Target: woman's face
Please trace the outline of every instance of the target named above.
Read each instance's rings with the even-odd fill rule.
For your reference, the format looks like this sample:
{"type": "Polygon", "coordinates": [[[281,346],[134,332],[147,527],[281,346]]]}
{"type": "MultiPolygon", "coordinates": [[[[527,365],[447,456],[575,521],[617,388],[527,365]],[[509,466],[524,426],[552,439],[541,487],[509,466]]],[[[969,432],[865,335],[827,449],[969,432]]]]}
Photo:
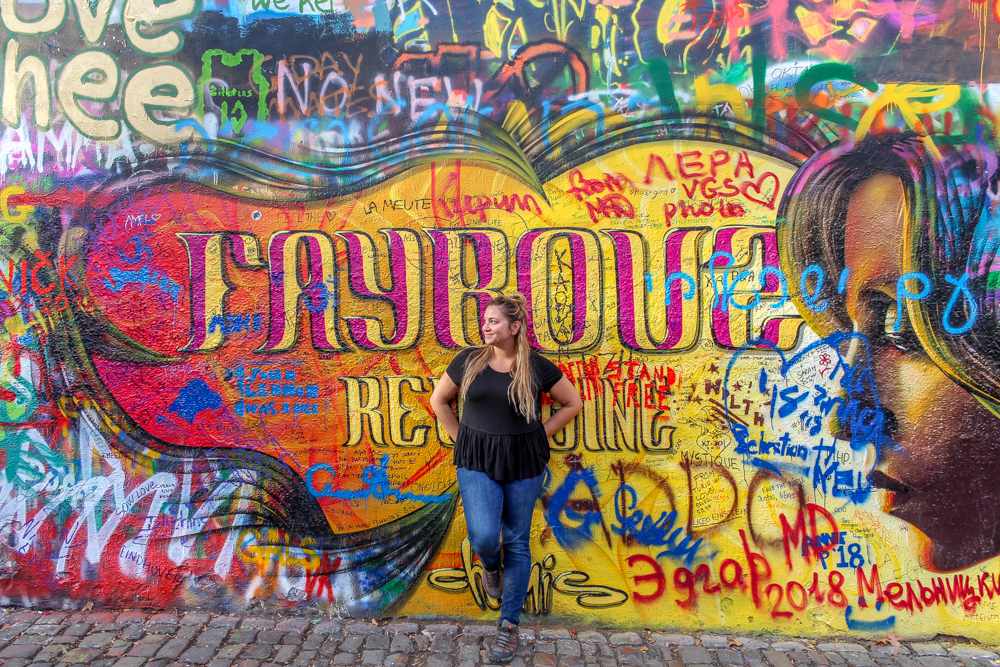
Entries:
{"type": "Polygon", "coordinates": [[[995,497],[1000,466],[1000,421],[970,394],[943,373],[923,351],[912,332],[904,310],[899,331],[892,330],[896,319],[896,287],[900,274],[900,258],[905,212],[901,182],[895,177],[882,174],[868,179],[852,197],[846,222],[845,261],[850,270],[845,292],[847,309],[858,333],[864,334],[869,343],[871,369],[879,406],[886,415],[887,435],[896,445],[883,446],[869,481],[877,489],[882,510],[911,524],[920,532],[911,531],[911,546],[917,547],[926,568],[941,571],[959,570],[1000,553],[1000,498],[995,497]]]}
{"type": "Polygon", "coordinates": [[[513,347],[514,338],[520,326],[519,322],[510,322],[497,306],[488,306],[483,314],[482,334],[485,343],[503,348],[513,347]]]}

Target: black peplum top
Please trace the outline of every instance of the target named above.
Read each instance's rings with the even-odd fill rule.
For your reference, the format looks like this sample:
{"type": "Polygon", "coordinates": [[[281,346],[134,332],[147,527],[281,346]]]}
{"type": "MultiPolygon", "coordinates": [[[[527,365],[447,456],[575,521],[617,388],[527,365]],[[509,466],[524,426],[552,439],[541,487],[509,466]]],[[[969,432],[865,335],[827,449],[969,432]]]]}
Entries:
{"type": "MultiPolygon", "coordinates": [[[[483,472],[496,482],[514,481],[535,477],[543,473],[549,459],[549,445],[540,418],[529,422],[510,402],[507,391],[514,377],[510,374],[498,372],[488,366],[473,380],[463,405],[459,431],[455,446],[453,459],[455,466],[483,472]]],[[[541,393],[549,391],[563,376],[557,365],[533,351],[530,357],[537,387],[536,403],[540,415],[541,393]]],[[[445,371],[455,384],[461,386],[466,362],[470,354],[480,348],[466,348],[459,353],[445,371]]]]}

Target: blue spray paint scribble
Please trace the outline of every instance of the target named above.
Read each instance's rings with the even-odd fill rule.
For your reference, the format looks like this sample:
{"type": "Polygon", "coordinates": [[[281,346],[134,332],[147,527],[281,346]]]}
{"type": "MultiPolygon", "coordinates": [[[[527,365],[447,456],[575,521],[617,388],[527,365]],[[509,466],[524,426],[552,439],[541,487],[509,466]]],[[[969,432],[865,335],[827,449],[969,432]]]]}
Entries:
{"type": "Polygon", "coordinates": [[[626,539],[630,538],[643,546],[667,547],[657,554],[657,558],[683,558],[684,565],[691,566],[704,542],[706,552],[702,558],[709,559],[715,556],[717,552],[709,547],[702,537],[696,540],[686,533],[684,526],[676,527],[678,514],[676,510],[661,513],[659,518],[655,520],[643,511],[636,509],[637,495],[634,489],[628,485],[621,485],[616,493],[615,502],[616,518],[619,525],[612,527],[612,531],[626,539]]]}
{"type": "Polygon", "coordinates": [[[245,314],[217,314],[212,317],[209,326],[209,332],[214,333],[220,330],[226,335],[237,333],[247,333],[260,331],[261,327],[261,316],[259,313],[245,314]]]}
{"type": "Polygon", "coordinates": [[[192,425],[196,415],[204,410],[220,408],[222,404],[221,396],[213,390],[201,379],[192,379],[180,390],[177,398],[168,408],[170,412],[175,413],[192,425]]]}
{"type": "Polygon", "coordinates": [[[430,502],[444,502],[450,499],[450,495],[429,495],[406,492],[392,486],[387,471],[389,456],[383,454],[378,465],[367,465],[362,475],[363,488],[355,490],[334,489],[330,483],[324,484],[322,489],[317,489],[313,480],[315,473],[322,471],[326,472],[336,479],[337,472],[335,467],[324,463],[316,464],[309,468],[306,475],[306,483],[309,490],[316,498],[333,498],[347,500],[354,499],[373,498],[381,500],[389,498],[399,501],[430,502]]]}
{"type": "MultiPolygon", "coordinates": [[[[122,260],[129,264],[137,264],[145,257],[148,262],[153,259],[153,249],[145,243],[142,235],[137,235],[129,238],[125,243],[125,246],[133,245],[134,247],[131,251],[132,256],[127,256],[120,247],[114,246],[114,248],[122,260]]],[[[149,237],[151,234],[143,235],[149,237]]]]}
{"type": "Polygon", "coordinates": [[[750,457],[755,466],[770,469],[774,468],[767,462],[756,457],[756,455],[771,455],[801,459],[805,461],[808,457],[808,448],[804,445],[791,443],[789,433],[785,433],[776,441],[766,441],[764,430],[760,430],[760,440],[752,440],[750,430],[742,424],[736,423],[732,425],[732,432],[737,441],[735,453],[743,456],[750,457]]]}
{"type": "MultiPolygon", "coordinates": [[[[728,313],[730,306],[738,310],[750,310],[758,306],[764,297],[774,299],[769,308],[781,308],[793,294],[789,290],[788,280],[782,269],[775,267],[765,267],[756,275],[758,286],[753,286],[754,273],[748,270],[739,271],[731,280],[729,275],[738,268],[735,258],[731,253],[720,251],[714,253],[704,265],[718,271],[718,281],[712,280],[713,296],[712,307],[728,313]],[[735,298],[739,296],[750,296],[749,303],[741,303],[735,298]],[[768,278],[774,278],[774,284],[769,284],[768,278]]],[[[899,330],[901,314],[905,311],[907,301],[924,301],[933,295],[939,298],[947,297],[947,307],[941,321],[945,330],[954,335],[965,333],[972,329],[980,314],[973,291],[967,286],[971,276],[967,273],[958,276],[944,275],[944,283],[935,285],[925,273],[913,272],[898,278],[896,304],[899,316],[893,326],[894,332],[899,330]],[[956,311],[965,312],[965,318],[959,322],[953,322],[956,311]],[[913,282],[919,283],[919,289],[912,291],[913,282]]],[[[829,295],[832,288],[826,289],[827,278],[821,265],[813,264],[802,271],[797,292],[804,306],[813,312],[825,312],[831,303],[823,295],[829,295]]],[[[666,303],[670,305],[669,288],[672,280],[679,279],[692,286],[696,283],[695,276],[685,272],[675,272],[667,278],[668,295],[666,303]]],[[[843,294],[850,271],[845,269],[841,272],[836,289],[838,294],[843,294]]],[[[651,275],[646,275],[647,291],[652,292],[651,275]]],[[[692,298],[685,293],[684,299],[692,298]]]]}
{"type": "Polygon", "coordinates": [[[842,468],[837,456],[838,443],[845,442],[852,452],[875,446],[875,461],[884,448],[897,446],[885,432],[886,415],[880,406],[872,372],[868,339],[855,332],[840,332],[811,344],[789,359],[773,344],[760,340],[752,341],[735,353],[726,371],[723,403],[728,406],[730,374],[743,355],[755,348],[767,347],[781,359],[777,381],[761,368],[756,390],[771,397],[769,416],[772,422],[795,419],[812,438],[837,425],[837,435],[820,437],[818,443],[793,443],[786,432],[776,441],[766,441],[763,429],[759,441],[752,438],[749,428],[731,418],[727,410],[728,425],[737,441],[736,452],[742,455],[747,464],[779,474],[788,473],[811,476],[814,487],[833,495],[864,503],[872,491],[863,472],[842,468]],[[826,380],[837,387],[832,391],[820,384],[802,385],[788,382],[800,363],[808,359],[810,354],[821,349],[829,349],[834,359],[826,380]],[[845,344],[858,347],[857,360],[853,364],[842,356],[840,350],[845,344]]]}
{"type": "Polygon", "coordinates": [[[601,524],[602,519],[599,508],[599,503],[595,502],[574,503],[572,496],[577,486],[581,483],[586,486],[591,500],[600,498],[596,479],[591,469],[579,467],[571,470],[563,482],[553,493],[545,509],[544,516],[560,546],[566,549],[575,547],[583,542],[593,540],[593,528],[601,524]],[[562,519],[563,513],[568,520],[578,523],[574,526],[565,524],[562,519]]]}
{"type": "Polygon", "coordinates": [[[136,270],[121,269],[116,267],[109,267],[108,272],[114,282],[104,278],[105,287],[114,292],[119,292],[129,284],[136,284],[144,289],[148,286],[156,286],[169,295],[172,301],[177,302],[182,286],[168,277],[150,269],[150,266],[144,266],[140,269],[136,270]]]}
{"type": "Polygon", "coordinates": [[[853,609],[851,605],[848,605],[845,610],[845,619],[848,629],[851,630],[870,632],[887,632],[895,626],[896,618],[894,614],[884,619],[875,621],[863,621],[852,618],[853,609]]]}

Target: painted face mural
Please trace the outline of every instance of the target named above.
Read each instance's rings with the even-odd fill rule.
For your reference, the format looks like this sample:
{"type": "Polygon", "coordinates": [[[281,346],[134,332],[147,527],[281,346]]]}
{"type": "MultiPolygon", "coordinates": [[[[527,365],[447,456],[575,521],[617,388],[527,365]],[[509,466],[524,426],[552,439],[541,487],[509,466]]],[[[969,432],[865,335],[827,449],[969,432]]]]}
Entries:
{"type": "MultiPolygon", "coordinates": [[[[991,504],[992,470],[1000,449],[989,433],[996,425],[996,398],[992,367],[970,361],[990,359],[995,322],[990,274],[994,251],[996,154],[985,148],[936,150],[915,137],[901,137],[830,150],[814,156],[796,176],[794,192],[787,195],[781,210],[789,217],[780,229],[793,275],[839,276],[838,288],[823,290],[822,279],[815,293],[829,294],[830,300],[812,298],[801,308],[816,330],[849,332],[852,359],[863,358],[872,367],[867,409],[871,410],[870,430],[861,430],[874,452],[875,465],[867,480],[878,490],[881,509],[917,527],[910,540],[926,568],[949,571],[961,569],[1000,554],[1000,529],[991,504]],[[899,252],[883,252],[892,244],[899,252]]],[[[843,423],[842,431],[854,440],[851,424],[843,423]]]]}
{"type": "Polygon", "coordinates": [[[493,619],[497,608],[466,538],[449,437],[435,422],[428,397],[458,351],[481,343],[484,306],[494,295],[517,290],[527,296],[527,340],[559,367],[584,398],[583,410],[550,444],[552,456],[534,518],[527,613],[582,622],[751,632],[990,636],[1000,610],[1000,498],[992,482],[1000,463],[998,196],[996,13],[985,3],[706,1],[426,0],[0,3],[4,71],[0,99],[0,602],[45,607],[108,606],[319,609],[343,616],[446,615],[493,619]]]}

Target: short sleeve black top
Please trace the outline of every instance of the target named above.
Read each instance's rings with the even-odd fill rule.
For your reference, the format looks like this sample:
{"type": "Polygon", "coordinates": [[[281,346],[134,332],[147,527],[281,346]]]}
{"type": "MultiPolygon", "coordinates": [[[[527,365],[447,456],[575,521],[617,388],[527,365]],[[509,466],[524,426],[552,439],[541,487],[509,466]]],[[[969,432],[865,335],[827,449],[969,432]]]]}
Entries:
{"type": "MultiPolygon", "coordinates": [[[[454,453],[455,466],[483,472],[498,482],[526,479],[542,474],[549,459],[549,448],[543,425],[538,418],[530,422],[516,410],[507,393],[513,378],[512,374],[497,372],[488,365],[471,383],[462,409],[462,416],[454,453]]],[[[548,391],[564,376],[557,366],[533,351],[530,357],[537,388],[536,403],[540,415],[541,393],[548,391]]],[[[456,385],[461,385],[467,360],[470,354],[478,348],[466,348],[459,353],[445,371],[456,385]]]]}

